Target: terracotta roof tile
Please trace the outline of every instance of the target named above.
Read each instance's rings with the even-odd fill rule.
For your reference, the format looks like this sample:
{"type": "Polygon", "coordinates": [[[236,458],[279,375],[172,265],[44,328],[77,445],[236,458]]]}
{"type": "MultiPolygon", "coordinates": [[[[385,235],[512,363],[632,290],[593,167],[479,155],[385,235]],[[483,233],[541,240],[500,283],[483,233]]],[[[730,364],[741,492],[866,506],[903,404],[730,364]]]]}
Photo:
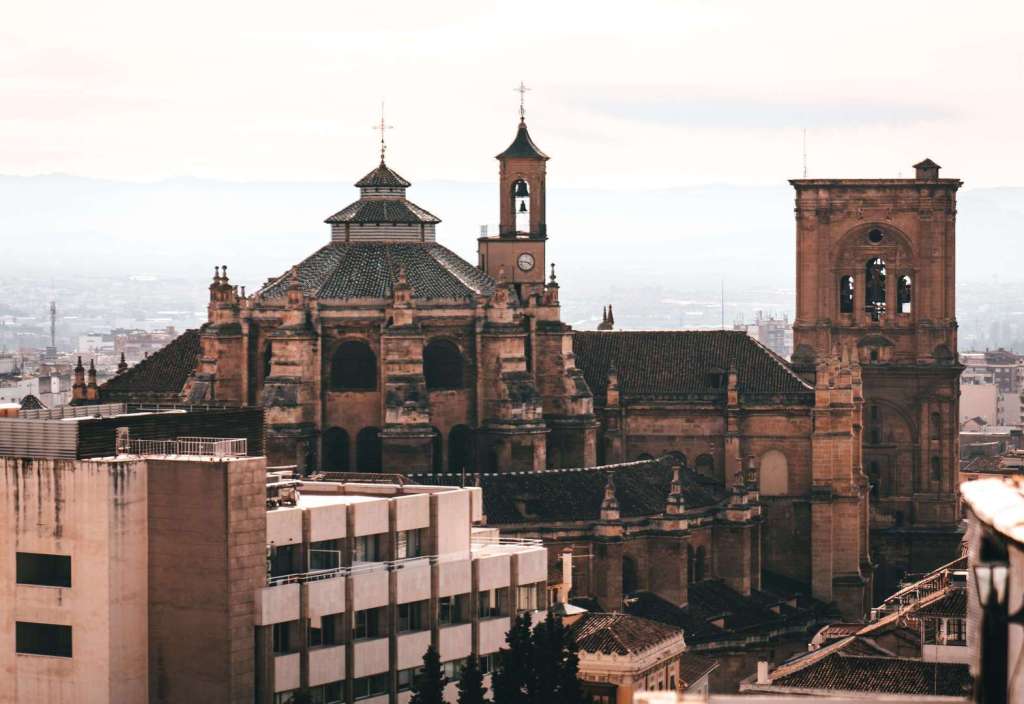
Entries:
{"type": "Polygon", "coordinates": [[[847,655],[840,652],[834,652],[826,656],[771,682],[773,686],[793,688],[920,695],[964,696],[970,693],[972,680],[966,664],[942,663],[900,658],[847,655]]]}
{"type": "Polygon", "coordinates": [[[524,158],[546,160],[550,159],[533,142],[528,132],[525,121],[520,121],[516,136],[507,149],[495,157],[499,159],[506,158],[524,158]]]}
{"type": "Polygon", "coordinates": [[[408,187],[412,184],[388,167],[382,160],[379,166],[367,174],[354,185],[361,188],[368,187],[396,187],[401,188],[408,187]]]}
{"type": "Polygon", "coordinates": [[[123,373],[110,379],[100,387],[100,398],[105,401],[116,401],[125,400],[129,397],[136,400],[152,400],[156,397],[177,398],[196,366],[201,347],[199,330],[193,329],[185,332],[162,348],[141,361],[123,373]]]}
{"type": "Polygon", "coordinates": [[[813,388],[799,378],[783,360],[745,333],[737,331],[634,331],[612,332],[574,332],[574,348],[577,366],[583,370],[587,382],[597,398],[606,397],[609,369],[614,366],[618,374],[620,394],[623,398],[668,398],[708,402],[723,402],[726,396],[725,374],[732,365],[737,369],[737,383],[741,399],[749,401],[779,400],[792,403],[813,404],[813,388]]]}
{"type": "Polygon", "coordinates": [[[639,653],[672,639],[680,637],[682,632],[679,628],[660,623],[643,618],[619,613],[596,613],[588,612],[581,615],[569,628],[569,633],[581,651],[595,653],[627,655],[639,653]]]}
{"type": "Polygon", "coordinates": [[[404,199],[360,199],[327,218],[325,222],[329,224],[345,223],[362,224],[435,224],[441,222],[439,218],[417,205],[404,199]]]}

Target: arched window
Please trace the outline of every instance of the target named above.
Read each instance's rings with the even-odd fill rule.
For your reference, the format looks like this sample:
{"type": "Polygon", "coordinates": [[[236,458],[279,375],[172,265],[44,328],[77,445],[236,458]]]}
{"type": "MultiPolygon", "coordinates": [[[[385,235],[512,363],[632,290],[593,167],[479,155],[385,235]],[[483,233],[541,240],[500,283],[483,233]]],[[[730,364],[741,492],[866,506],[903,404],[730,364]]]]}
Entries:
{"type": "Polygon", "coordinates": [[[636,561],[632,558],[628,556],[623,556],[622,561],[622,593],[624,597],[635,592],[638,588],[638,578],[636,561]]]}
{"type": "Polygon", "coordinates": [[[865,266],[865,310],[873,320],[878,320],[884,315],[886,308],[886,265],[884,260],[878,256],[869,260],[865,266]]]}
{"type": "Polygon", "coordinates": [[[356,469],[360,472],[378,472],[382,470],[382,445],[379,428],[373,427],[363,428],[357,435],[356,442],[356,469]]]}
{"type": "Polygon", "coordinates": [[[713,457],[708,454],[701,454],[696,458],[695,465],[695,469],[698,474],[714,479],[715,477],[715,463],[713,457]]]}
{"type": "Polygon", "coordinates": [[[512,184],[512,203],[515,220],[515,227],[517,232],[530,232],[529,211],[531,206],[529,186],[525,180],[519,179],[512,184]]]}
{"type": "Polygon", "coordinates": [[[264,346],[263,355],[263,379],[265,380],[271,376],[272,362],[272,343],[268,340],[264,346]]]}
{"type": "Polygon", "coordinates": [[[779,450],[770,450],[762,455],[760,459],[759,478],[759,489],[761,494],[767,496],[779,496],[788,494],[788,464],[786,456],[779,450]]]}
{"type": "Polygon", "coordinates": [[[911,312],[912,293],[912,284],[910,275],[902,275],[897,282],[897,312],[903,314],[907,314],[911,312]]]}
{"type": "Polygon", "coordinates": [[[931,459],[931,471],[932,479],[936,481],[941,480],[942,476],[941,459],[934,455],[931,459]]]}
{"type": "Polygon", "coordinates": [[[377,363],[375,354],[366,342],[354,340],[349,340],[338,346],[334,353],[331,363],[330,385],[332,390],[375,390],[377,386],[377,363]]]}
{"type": "Polygon", "coordinates": [[[432,470],[434,474],[439,474],[443,472],[444,468],[443,443],[443,437],[440,431],[434,426],[432,441],[432,470]]]}
{"type": "Polygon", "coordinates": [[[868,443],[872,445],[878,445],[882,443],[882,421],[880,408],[877,405],[873,404],[869,406],[868,431],[868,443]]]}
{"type": "Polygon", "coordinates": [[[427,388],[432,390],[443,389],[458,389],[464,387],[463,364],[463,358],[457,346],[448,340],[439,339],[431,341],[424,349],[423,356],[423,365],[427,388]]]}
{"type": "Polygon", "coordinates": [[[448,471],[452,473],[458,473],[464,470],[469,471],[475,471],[475,454],[473,450],[473,433],[467,425],[456,425],[450,430],[448,438],[448,471]]]}
{"type": "Polygon", "coordinates": [[[941,440],[941,428],[942,422],[941,413],[935,412],[930,415],[930,436],[932,440],[941,440]]]}
{"type": "Polygon", "coordinates": [[[854,309],[854,277],[848,275],[841,277],[839,287],[839,308],[841,313],[852,313],[854,309]]]}
{"type": "Polygon", "coordinates": [[[336,471],[349,471],[350,463],[349,455],[350,445],[348,433],[343,428],[333,427],[325,432],[323,437],[324,469],[336,471]]]}
{"type": "Polygon", "coordinates": [[[683,467],[685,468],[687,465],[687,458],[685,454],[680,451],[672,451],[667,454],[671,457],[683,467]]]}
{"type": "Polygon", "coordinates": [[[696,551],[694,570],[694,581],[700,581],[706,578],[706,548],[703,546],[699,546],[696,551]]]}

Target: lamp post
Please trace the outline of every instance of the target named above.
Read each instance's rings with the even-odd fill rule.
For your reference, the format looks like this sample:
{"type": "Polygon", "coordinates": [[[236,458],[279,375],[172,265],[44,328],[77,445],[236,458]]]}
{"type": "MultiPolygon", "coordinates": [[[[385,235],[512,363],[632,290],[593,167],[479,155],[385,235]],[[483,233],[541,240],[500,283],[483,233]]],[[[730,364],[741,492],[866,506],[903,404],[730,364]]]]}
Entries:
{"type": "Polygon", "coordinates": [[[974,566],[973,574],[978,597],[982,610],[981,632],[978,645],[980,652],[980,673],[975,685],[975,700],[981,704],[1007,704],[1008,675],[1007,656],[1009,621],[1006,602],[1009,583],[1009,565],[1004,562],[983,562],[974,566]]]}

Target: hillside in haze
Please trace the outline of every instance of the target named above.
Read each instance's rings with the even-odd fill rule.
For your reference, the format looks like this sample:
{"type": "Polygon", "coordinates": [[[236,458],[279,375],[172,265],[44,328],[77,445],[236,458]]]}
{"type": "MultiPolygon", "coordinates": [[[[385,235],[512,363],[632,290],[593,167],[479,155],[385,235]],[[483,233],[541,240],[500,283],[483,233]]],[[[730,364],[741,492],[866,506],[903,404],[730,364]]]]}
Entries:
{"type": "MultiPolygon", "coordinates": [[[[0,273],[39,276],[59,280],[64,272],[103,276],[149,274],[206,280],[215,264],[228,264],[234,281],[252,287],[281,272],[328,241],[328,227],[321,221],[357,198],[357,190],[346,183],[243,183],[182,179],[150,183],[123,183],[56,175],[33,177],[0,177],[0,273]]],[[[757,288],[792,290],[794,273],[794,234],[791,188],[713,185],[669,190],[619,191],[551,189],[548,198],[550,259],[558,264],[559,281],[580,293],[649,286],[716,290],[723,279],[730,291],[757,288]]],[[[960,282],[1022,279],[1018,245],[1024,219],[1024,188],[963,190],[960,195],[958,273],[960,282]]],[[[474,263],[479,225],[496,221],[497,195],[493,184],[426,182],[410,188],[409,198],[442,218],[438,240],[474,263]]]]}

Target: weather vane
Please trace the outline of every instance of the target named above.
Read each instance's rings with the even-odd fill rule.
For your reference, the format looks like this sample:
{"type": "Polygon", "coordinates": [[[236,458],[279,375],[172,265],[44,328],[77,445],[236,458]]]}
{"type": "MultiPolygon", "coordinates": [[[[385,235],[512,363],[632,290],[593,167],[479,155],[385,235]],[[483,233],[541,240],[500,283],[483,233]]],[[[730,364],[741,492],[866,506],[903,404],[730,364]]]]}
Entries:
{"type": "Polygon", "coordinates": [[[525,108],[524,104],[525,100],[525,93],[532,89],[527,88],[522,80],[519,86],[513,90],[520,93],[520,115],[521,121],[525,121],[525,108]]]}
{"type": "Polygon", "coordinates": [[[393,129],[393,126],[386,124],[384,106],[383,100],[381,103],[381,114],[380,123],[371,128],[380,132],[380,145],[381,163],[383,164],[385,160],[386,145],[385,138],[385,134],[386,130],[393,129]]]}

